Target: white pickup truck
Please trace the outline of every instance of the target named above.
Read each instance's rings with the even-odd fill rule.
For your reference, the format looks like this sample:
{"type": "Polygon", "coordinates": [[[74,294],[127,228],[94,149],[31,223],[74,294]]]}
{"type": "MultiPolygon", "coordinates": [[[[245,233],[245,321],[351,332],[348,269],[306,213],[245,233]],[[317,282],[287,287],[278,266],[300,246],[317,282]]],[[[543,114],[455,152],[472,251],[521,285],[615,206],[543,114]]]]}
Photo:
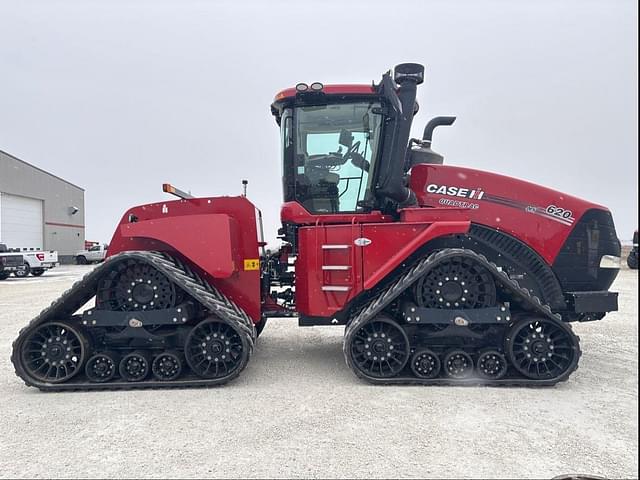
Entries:
{"type": "Polygon", "coordinates": [[[41,276],[46,270],[59,266],[58,255],[56,251],[36,251],[26,250],[20,251],[16,250],[16,253],[20,253],[23,257],[24,261],[24,268],[13,273],[17,277],[26,277],[30,273],[34,276],[41,276]]]}
{"type": "Polygon", "coordinates": [[[104,244],[102,245],[95,245],[86,250],[83,250],[76,253],[75,258],[77,264],[82,265],[95,262],[100,262],[104,260],[107,253],[108,245],[104,244]]]}

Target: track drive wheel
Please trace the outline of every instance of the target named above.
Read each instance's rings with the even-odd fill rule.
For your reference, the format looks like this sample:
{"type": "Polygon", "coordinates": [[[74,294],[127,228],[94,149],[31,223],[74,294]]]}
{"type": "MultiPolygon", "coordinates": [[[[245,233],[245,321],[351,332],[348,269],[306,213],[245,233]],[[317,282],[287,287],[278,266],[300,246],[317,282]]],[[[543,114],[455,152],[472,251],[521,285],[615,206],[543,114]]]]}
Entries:
{"type": "Polygon", "coordinates": [[[210,317],[197,324],[191,331],[186,340],[184,349],[186,361],[193,372],[200,377],[208,379],[221,379],[232,376],[240,372],[247,363],[249,354],[249,346],[244,335],[222,320],[215,317],[210,317]]]}
{"type": "Polygon", "coordinates": [[[26,374],[35,380],[48,383],[61,383],[70,379],[81,371],[88,349],[88,343],[80,331],[64,322],[50,322],[37,326],[27,335],[20,348],[20,354],[21,362],[26,374]]]}
{"type": "Polygon", "coordinates": [[[167,309],[173,307],[178,303],[179,297],[174,284],[169,278],[151,265],[140,261],[131,260],[125,263],[118,264],[101,279],[96,297],[96,308],[103,310],[126,311],[167,309]]]}
{"type": "Polygon", "coordinates": [[[452,309],[463,308],[467,309],[491,307],[496,304],[496,288],[494,278],[487,269],[472,259],[461,256],[451,258],[431,270],[417,281],[413,289],[414,297],[418,306],[429,308],[452,309]]]}
{"type": "Polygon", "coordinates": [[[363,325],[353,338],[350,348],[350,353],[354,366],[364,375],[376,378],[388,378],[399,374],[405,366],[409,358],[410,349],[408,336],[401,326],[390,318],[384,315],[379,315],[363,325]]]}
{"type": "Polygon", "coordinates": [[[563,380],[575,370],[580,356],[579,339],[572,331],[570,326],[561,321],[540,317],[528,317],[513,323],[507,333],[505,340],[505,345],[508,357],[513,366],[525,377],[536,380],[563,380]]]}

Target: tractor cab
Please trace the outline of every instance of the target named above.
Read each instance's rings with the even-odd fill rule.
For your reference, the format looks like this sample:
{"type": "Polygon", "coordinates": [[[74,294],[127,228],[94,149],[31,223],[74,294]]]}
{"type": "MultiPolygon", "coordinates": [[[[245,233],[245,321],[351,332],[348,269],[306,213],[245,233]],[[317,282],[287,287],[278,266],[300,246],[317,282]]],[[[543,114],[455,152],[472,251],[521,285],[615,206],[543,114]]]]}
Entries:
{"type": "Polygon", "coordinates": [[[416,163],[442,163],[442,157],[430,149],[432,132],[438,126],[452,124],[456,117],[437,117],[428,123],[422,140],[409,140],[411,125],[417,109],[416,86],[423,82],[424,67],[417,64],[402,64],[395,67],[392,78],[391,72],[384,73],[379,84],[363,85],[324,85],[318,82],[309,85],[302,83],[277,94],[271,109],[281,130],[283,196],[285,204],[283,211],[288,211],[291,202],[298,204],[312,217],[323,215],[322,221],[327,221],[326,215],[365,214],[375,210],[393,212],[399,207],[415,205],[416,196],[406,185],[406,174],[416,163]]]}
{"type": "Polygon", "coordinates": [[[343,87],[322,85],[315,82],[313,90],[305,84],[298,84],[295,90],[282,92],[276,99],[277,115],[281,130],[284,202],[299,202],[310,214],[328,214],[361,212],[373,193],[373,179],[382,141],[383,118],[382,111],[383,100],[373,87],[361,86],[343,87]]]}
{"type": "Polygon", "coordinates": [[[312,215],[364,213],[381,208],[389,202],[399,205],[415,203],[415,196],[405,185],[404,178],[410,128],[416,109],[416,86],[423,82],[424,67],[417,64],[402,64],[395,67],[393,79],[390,72],[383,74],[380,84],[364,85],[323,85],[317,82],[309,85],[303,83],[279,93],[272,104],[272,111],[281,130],[284,202],[297,202],[312,215]]]}

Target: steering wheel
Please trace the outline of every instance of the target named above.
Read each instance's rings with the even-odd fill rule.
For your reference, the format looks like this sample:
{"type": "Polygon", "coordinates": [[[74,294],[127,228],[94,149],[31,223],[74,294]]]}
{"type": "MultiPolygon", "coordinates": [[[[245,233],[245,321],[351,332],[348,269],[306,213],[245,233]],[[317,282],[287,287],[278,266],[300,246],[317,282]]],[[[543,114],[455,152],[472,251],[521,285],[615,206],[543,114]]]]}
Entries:
{"type": "Polygon", "coordinates": [[[342,157],[344,161],[345,161],[351,157],[351,163],[358,168],[368,173],[370,168],[370,162],[357,152],[360,145],[360,141],[357,141],[352,145],[342,157]]]}
{"type": "Polygon", "coordinates": [[[357,152],[361,144],[361,141],[357,141],[350,146],[342,157],[343,160],[345,161],[350,158],[353,154],[357,152]]]}

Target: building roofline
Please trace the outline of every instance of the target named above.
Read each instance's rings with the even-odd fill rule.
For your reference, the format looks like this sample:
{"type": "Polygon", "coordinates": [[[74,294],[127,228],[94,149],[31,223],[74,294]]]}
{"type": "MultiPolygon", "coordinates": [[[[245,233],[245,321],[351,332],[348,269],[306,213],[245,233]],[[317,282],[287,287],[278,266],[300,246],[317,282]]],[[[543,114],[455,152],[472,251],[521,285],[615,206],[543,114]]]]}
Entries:
{"type": "Polygon", "coordinates": [[[44,170],[38,167],[15,156],[5,151],[0,149],[0,153],[5,155],[30,167],[67,184],[84,192],[85,189],[66,180],[58,176],[44,170]]]}

